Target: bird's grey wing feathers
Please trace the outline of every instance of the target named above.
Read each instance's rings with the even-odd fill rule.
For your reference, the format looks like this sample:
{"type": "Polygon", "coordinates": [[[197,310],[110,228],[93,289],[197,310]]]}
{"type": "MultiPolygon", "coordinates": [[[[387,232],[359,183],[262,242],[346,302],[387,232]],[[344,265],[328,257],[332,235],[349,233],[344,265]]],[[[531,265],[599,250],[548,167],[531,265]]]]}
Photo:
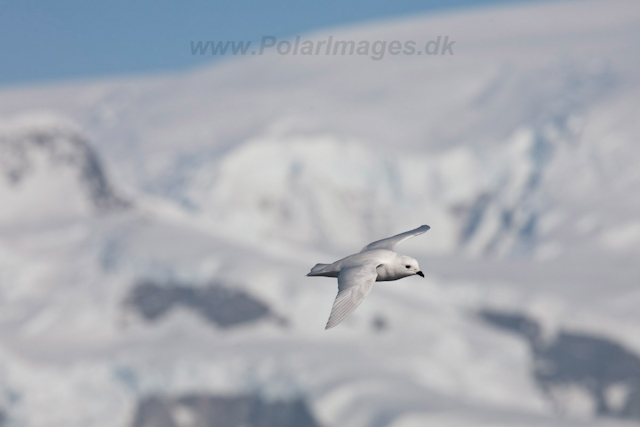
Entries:
{"type": "Polygon", "coordinates": [[[333,305],[332,311],[325,329],[329,329],[337,325],[354,311],[370,292],[377,278],[376,263],[369,263],[358,266],[342,268],[338,276],[338,294],[333,305]]]}
{"type": "Polygon", "coordinates": [[[395,246],[399,243],[410,238],[420,235],[424,233],[431,228],[427,225],[423,225],[418,228],[384,239],[376,241],[364,247],[361,251],[362,252],[374,249],[381,249],[394,250],[395,246]]]}

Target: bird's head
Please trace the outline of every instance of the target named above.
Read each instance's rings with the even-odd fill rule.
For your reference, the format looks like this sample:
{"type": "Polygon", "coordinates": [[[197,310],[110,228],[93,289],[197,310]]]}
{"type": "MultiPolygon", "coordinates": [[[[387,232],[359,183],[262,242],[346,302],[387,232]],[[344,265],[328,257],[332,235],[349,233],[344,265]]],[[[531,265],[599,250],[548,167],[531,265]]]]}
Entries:
{"type": "Polygon", "coordinates": [[[425,277],[423,273],[420,269],[418,262],[414,258],[407,256],[401,256],[399,260],[401,264],[399,269],[407,276],[418,275],[424,278],[425,277]]]}

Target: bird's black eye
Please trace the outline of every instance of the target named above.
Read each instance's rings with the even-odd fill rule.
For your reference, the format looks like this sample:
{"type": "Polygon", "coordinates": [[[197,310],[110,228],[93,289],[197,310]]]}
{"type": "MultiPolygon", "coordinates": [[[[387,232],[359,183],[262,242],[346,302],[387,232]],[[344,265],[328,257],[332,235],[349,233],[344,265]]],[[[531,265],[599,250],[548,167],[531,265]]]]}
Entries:
{"type": "Polygon", "coordinates": [[[410,265],[406,265],[406,268],[409,269],[410,267],[410,265]]]}

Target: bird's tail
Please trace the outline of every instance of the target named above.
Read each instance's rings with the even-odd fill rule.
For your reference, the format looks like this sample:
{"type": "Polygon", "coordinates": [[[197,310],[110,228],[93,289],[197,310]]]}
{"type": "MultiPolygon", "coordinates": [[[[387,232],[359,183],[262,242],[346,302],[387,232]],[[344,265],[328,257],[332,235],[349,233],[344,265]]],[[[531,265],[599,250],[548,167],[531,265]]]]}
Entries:
{"type": "Polygon", "coordinates": [[[325,264],[319,263],[315,265],[307,275],[308,276],[320,275],[324,270],[326,267],[330,265],[331,264],[325,264]]]}

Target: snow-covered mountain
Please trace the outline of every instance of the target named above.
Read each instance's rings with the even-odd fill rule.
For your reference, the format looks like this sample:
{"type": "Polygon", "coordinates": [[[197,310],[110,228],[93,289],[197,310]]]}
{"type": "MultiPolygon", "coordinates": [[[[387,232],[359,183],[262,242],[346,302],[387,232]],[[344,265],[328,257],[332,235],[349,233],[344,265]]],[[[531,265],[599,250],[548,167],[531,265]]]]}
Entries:
{"type": "Polygon", "coordinates": [[[386,56],[381,60],[355,56],[251,56],[186,73],[2,90],[0,101],[0,426],[166,426],[223,425],[308,426],[623,425],[621,419],[638,420],[640,324],[638,283],[640,247],[640,128],[636,119],[640,114],[640,6],[634,1],[549,2],[424,16],[309,35],[310,39],[427,41],[444,34],[456,41],[453,56],[386,56]],[[346,256],[369,242],[425,223],[433,229],[398,248],[418,258],[428,278],[381,284],[339,329],[323,331],[337,288],[332,280],[303,277],[312,265],[346,256]]]}
{"type": "Polygon", "coordinates": [[[13,122],[7,123],[0,127],[0,197],[3,207],[0,217],[0,224],[5,227],[14,229],[21,224],[54,222],[79,217],[126,207],[127,203],[114,193],[104,173],[98,157],[83,135],[71,125],[53,117],[28,116],[13,122]]]}

